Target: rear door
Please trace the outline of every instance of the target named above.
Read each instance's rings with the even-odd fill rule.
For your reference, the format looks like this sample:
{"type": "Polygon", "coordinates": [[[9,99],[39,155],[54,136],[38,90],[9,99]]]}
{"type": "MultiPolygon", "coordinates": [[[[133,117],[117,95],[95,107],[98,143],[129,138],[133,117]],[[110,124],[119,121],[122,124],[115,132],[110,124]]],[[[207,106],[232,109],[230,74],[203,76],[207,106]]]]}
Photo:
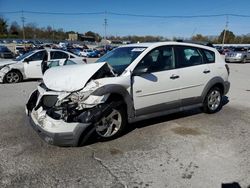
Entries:
{"type": "Polygon", "coordinates": [[[47,61],[47,52],[44,50],[40,51],[39,51],[28,57],[28,62],[23,62],[24,66],[24,72],[27,78],[41,78],[42,76],[41,64],[43,60],[47,61]]]}
{"type": "Polygon", "coordinates": [[[154,49],[145,56],[135,69],[133,74],[132,81],[134,107],[136,111],[136,115],[138,116],[175,108],[179,108],[180,104],[179,97],[179,88],[180,84],[179,79],[179,72],[175,68],[174,51],[172,46],[162,46],[154,49]],[[139,73],[135,73],[139,70],[142,70],[145,69],[145,72],[139,73]]]}
{"type": "Polygon", "coordinates": [[[59,64],[60,66],[63,65],[65,60],[69,58],[69,54],[65,53],[67,52],[57,51],[50,51],[50,60],[57,61],[59,61],[59,64]]]}
{"type": "Polygon", "coordinates": [[[175,46],[176,58],[177,68],[178,66],[180,77],[180,98],[182,102],[182,106],[188,105],[196,103],[199,103],[201,99],[201,95],[205,86],[211,78],[211,72],[210,68],[204,59],[203,54],[205,53],[200,49],[195,47],[189,46],[175,46]]]}

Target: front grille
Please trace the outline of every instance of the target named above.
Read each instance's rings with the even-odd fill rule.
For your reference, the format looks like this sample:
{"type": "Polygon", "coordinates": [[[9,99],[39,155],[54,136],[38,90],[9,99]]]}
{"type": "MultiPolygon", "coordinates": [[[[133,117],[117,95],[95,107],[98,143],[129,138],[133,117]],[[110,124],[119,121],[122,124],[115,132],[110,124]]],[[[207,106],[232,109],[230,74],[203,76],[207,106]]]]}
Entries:
{"type": "Polygon", "coordinates": [[[58,99],[56,98],[59,96],[55,95],[44,95],[41,100],[42,106],[48,108],[49,108],[53,107],[56,103],[58,99]]]}

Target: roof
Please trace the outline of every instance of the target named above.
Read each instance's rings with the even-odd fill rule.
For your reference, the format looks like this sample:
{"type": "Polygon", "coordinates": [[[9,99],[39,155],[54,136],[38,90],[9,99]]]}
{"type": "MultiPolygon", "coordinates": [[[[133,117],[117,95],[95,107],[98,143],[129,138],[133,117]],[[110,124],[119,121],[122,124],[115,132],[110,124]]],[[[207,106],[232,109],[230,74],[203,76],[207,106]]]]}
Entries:
{"type": "Polygon", "coordinates": [[[210,49],[212,48],[213,50],[213,47],[207,43],[191,42],[183,42],[171,41],[168,41],[164,42],[159,42],[143,43],[137,43],[120,46],[123,47],[148,47],[146,48],[150,47],[153,48],[158,46],[169,45],[184,45],[198,47],[210,49]]]}

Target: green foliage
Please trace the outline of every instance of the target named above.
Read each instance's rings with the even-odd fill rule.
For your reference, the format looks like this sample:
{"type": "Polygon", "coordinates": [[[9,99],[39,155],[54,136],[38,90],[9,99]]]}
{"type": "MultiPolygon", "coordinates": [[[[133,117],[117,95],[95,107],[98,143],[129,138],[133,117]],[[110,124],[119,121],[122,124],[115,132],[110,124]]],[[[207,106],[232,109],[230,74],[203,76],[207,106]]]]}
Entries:
{"type": "MultiPolygon", "coordinates": [[[[232,31],[226,30],[225,39],[224,43],[229,44],[235,43],[236,42],[235,39],[236,37],[232,31]]],[[[218,38],[218,42],[221,43],[223,42],[223,39],[225,30],[223,30],[220,34],[218,38]]]]}
{"type": "Polygon", "coordinates": [[[8,33],[7,27],[8,29],[7,20],[2,17],[0,17],[0,35],[4,35],[8,33]]]}

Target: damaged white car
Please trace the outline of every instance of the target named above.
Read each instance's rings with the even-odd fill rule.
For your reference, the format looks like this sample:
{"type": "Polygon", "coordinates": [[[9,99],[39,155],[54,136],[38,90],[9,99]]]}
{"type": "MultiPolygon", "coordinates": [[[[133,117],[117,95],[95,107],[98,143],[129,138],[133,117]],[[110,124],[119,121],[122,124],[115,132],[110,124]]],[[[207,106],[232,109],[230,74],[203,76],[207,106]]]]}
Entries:
{"type": "Polygon", "coordinates": [[[43,62],[52,61],[57,61],[61,64],[63,64],[66,59],[72,59],[76,62],[80,63],[84,63],[83,59],[71,53],[60,50],[55,50],[51,49],[49,50],[41,49],[39,50],[35,50],[27,53],[13,60],[8,60],[0,62],[0,83],[16,83],[26,79],[29,79],[42,78],[43,74],[42,73],[42,69],[41,65],[43,62]]]}
{"type": "Polygon", "coordinates": [[[208,113],[213,113],[219,111],[222,106],[222,98],[229,90],[230,84],[228,81],[229,69],[215,48],[190,43],[176,42],[161,42],[158,43],[131,44],[117,48],[105,55],[93,64],[58,67],[47,70],[44,75],[43,81],[31,95],[26,106],[26,112],[30,118],[32,126],[45,141],[51,144],[63,146],[75,146],[83,144],[94,131],[101,138],[110,139],[120,135],[128,123],[163,115],[195,107],[203,107],[204,111],[208,113]]]}

